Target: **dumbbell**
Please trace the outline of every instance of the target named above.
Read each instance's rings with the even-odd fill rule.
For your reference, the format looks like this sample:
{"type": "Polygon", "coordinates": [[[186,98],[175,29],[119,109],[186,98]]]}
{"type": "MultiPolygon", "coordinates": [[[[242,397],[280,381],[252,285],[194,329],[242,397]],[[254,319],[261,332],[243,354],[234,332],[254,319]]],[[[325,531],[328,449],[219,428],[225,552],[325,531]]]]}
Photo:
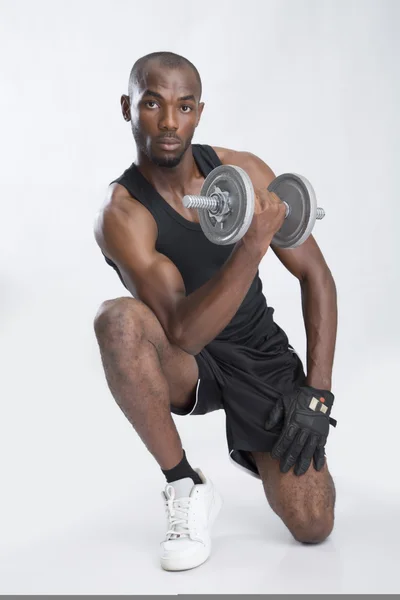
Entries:
{"type": "MultiPolygon", "coordinates": [[[[199,208],[199,217],[202,230],[207,238],[212,242],[219,245],[225,245],[234,244],[243,237],[250,226],[254,215],[255,196],[253,187],[250,177],[242,168],[231,165],[220,165],[211,171],[205,180],[199,195],[184,195],[182,202],[186,208],[199,208]]],[[[275,193],[286,206],[285,222],[273,238],[272,245],[282,248],[294,248],[305,242],[313,229],[316,219],[322,219],[325,215],[325,211],[317,206],[316,196],[313,188],[308,180],[303,176],[291,173],[285,173],[275,178],[268,187],[269,191],[275,193]]]]}

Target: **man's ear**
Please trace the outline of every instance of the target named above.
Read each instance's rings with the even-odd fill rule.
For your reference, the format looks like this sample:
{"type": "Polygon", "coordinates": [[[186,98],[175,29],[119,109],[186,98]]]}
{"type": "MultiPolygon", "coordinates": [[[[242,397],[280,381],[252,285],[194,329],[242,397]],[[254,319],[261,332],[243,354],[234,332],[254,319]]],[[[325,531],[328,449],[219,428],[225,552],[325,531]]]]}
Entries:
{"type": "Polygon", "coordinates": [[[200,121],[203,111],[205,104],[204,102],[200,102],[198,106],[198,118],[196,123],[196,127],[197,127],[200,121]]]}
{"type": "Polygon", "coordinates": [[[125,94],[121,96],[121,107],[123,116],[126,121],[130,121],[131,120],[130,107],[130,97],[125,94]]]}

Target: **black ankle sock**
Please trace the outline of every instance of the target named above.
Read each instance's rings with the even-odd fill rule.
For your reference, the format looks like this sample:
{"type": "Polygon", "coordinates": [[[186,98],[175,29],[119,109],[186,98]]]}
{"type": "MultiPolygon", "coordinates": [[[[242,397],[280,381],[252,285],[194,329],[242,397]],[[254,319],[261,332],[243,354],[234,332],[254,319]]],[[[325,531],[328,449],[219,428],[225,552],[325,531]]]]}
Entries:
{"type": "Polygon", "coordinates": [[[176,466],[171,469],[165,470],[161,469],[166,478],[167,482],[170,483],[176,481],[180,479],[189,477],[193,480],[194,484],[201,484],[202,480],[196,471],[192,468],[188,462],[186,457],[185,450],[183,450],[183,458],[176,466]]]}

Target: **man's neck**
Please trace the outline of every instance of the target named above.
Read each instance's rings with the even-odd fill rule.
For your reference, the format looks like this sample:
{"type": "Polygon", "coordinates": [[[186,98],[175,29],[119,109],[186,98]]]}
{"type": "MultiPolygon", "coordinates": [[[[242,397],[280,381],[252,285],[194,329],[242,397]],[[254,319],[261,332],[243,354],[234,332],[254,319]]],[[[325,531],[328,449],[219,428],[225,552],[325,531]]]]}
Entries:
{"type": "Polygon", "coordinates": [[[138,153],[137,167],[150,183],[158,190],[172,191],[176,193],[184,192],[192,180],[200,175],[194,159],[191,144],[183,156],[179,164],[175,167],[171,168],[158,166],[151,162],[147,156],[139,152],[138,153]]]}

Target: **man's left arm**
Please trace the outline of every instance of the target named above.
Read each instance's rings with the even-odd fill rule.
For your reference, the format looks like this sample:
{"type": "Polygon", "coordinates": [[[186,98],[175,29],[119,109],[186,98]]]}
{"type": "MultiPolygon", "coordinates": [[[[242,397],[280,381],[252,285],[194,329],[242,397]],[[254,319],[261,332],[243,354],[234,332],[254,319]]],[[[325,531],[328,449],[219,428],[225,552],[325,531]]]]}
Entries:
{"type": "Polygon", "coordinates": [[[304,244],[292,250],[285,250],[273,247],[271,248],[282,263],[300,282],[302,306],[307,342],[307,385],[320,389],[331,391],[332,376],[337,330],[337,299],[336,286],[332,275],[314,238],[310,236],[304,244]]]}
{"type": "MultiPolygon", "coordinates": [[[[305,325],[307,341],[307,385],[320,389],[331,391],[333,366],[337,329],[337,298],[335,282],[328,267],[323,267],[306,272],[300,280],[303,316],[305,325]]],[[[310,252],[316,251],[310,248],[310,252]]]]}
{"type": "MultiPolygon", "coordinates": [[[[265,429],[269,430],[283,419],[282,431],[271,453],[272,457],[280,460],[280,470],[285,473],[293,467],[295,475],[305,474],[313,460],[315,470],[320,471],[325,463],[325,446],[330,424],[336,425],[336,421],[329,416],[335,397],[331,392],[332,372],[337,330],[337,300],[336,287],[330,270],[313,236],[311,234],[304,243],[295,249],[280,249],[271,245],[272,249],[281,262],[299,281],[301,289],[302,307],[307,339],[307,371],[306,384],[293,393],[281,397],[272,410],[265,424],[265,429]]],[[[221,159],[224,164],[236,164],[247,171],[255,188],[268,187],[275,175],[268,165],[252,153],[221,151],[221,159]]]]}
{"type": "Polygon", "coordinates": [[[296,395],[283,398],[281,403],[276,405],[265,425],[266,429],[274,426],[282,415],[284,419],[283,431],[271,454],[275,458],[280,459],[280,470],[285,473],[293,466],[295,475],[300,475],[306,472],[313,459],[315,470],[320,471],[325,463],[325,446],[329,430],[329,424],[336,426],[336,420],[329,417],[335,397],[331,392],[332,372],[337,330],[337,300],[336,287],[331,273],[314,239],[311,235],[302,245],[292,250],[272,249],[288,270],[299,279],[301,288],[302,306],[307,338],[307,373],[305,386],[300,388],[296,395]],[[300,437],[293,437],[291,431],[302,431],[300,437]],[[301,440],[303,435],[307,438],[307,442],[301,440]],[[322,410],[326,413],[317,412],[322,410]]]}

